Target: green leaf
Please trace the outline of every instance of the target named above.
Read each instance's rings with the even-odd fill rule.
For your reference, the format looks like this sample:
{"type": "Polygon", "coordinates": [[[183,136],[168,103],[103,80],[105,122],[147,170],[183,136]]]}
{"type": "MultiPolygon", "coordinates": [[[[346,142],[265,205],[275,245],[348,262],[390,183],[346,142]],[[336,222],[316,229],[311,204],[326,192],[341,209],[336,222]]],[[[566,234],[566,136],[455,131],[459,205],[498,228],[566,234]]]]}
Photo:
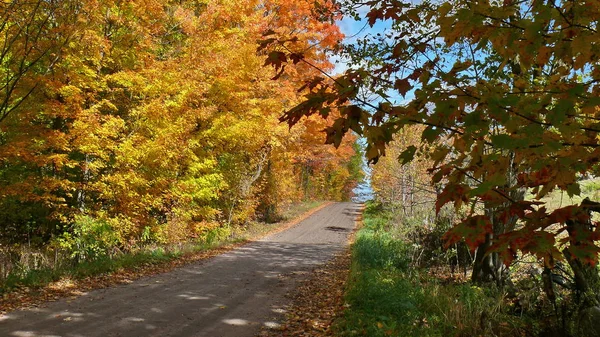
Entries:
{"type": "Polygon", "coordinates": [[[475,188],[469,191],[469,195],[472,197],[484,194],[489,191],[498,186],[503,186],[506,182],[505,176],[501,174],[497,174],[490,177],[480,184],[475,188]]]}
{"type": "Polygon", "coordinates": [[[581,193],[580,185],[577,183],[572,184],[568,185],[566,191],[570,198],[572,198],[576,195],[580,195],[581,193]]]}
{"type": "Polygon", "coordinates": [[[422,135],[422,139],[427,141],[429,142],[433,142],[438,137],[440,133],[440,129],[430,126],[429,126],[423,131],[422,135]]]}
{"type": "Polygon", "coordinates": [[[408,163],[412,161],[414,158],[417,149],[415,146],[411,145],[399,155],[398,159],[403,165],[408,163]]]}
{"type": "Polygon", "coordinates": [[[553,109],[548,113],[547,118],[548,122],[554,125],[559,125],[566,120],[568,113],[572,110],[573,106],[573,102],[569,100],[563,99],[564,100],[559,100],[554,109],[553,109]]]}
{"type": "Polygon", "coordinates": [[[494,146],[499,148],[506,149],[515,149],[516,147],[513,138],[506,134],[501,134],[499,135],[494,135],[491,137],[491,141],[494,146]]]}

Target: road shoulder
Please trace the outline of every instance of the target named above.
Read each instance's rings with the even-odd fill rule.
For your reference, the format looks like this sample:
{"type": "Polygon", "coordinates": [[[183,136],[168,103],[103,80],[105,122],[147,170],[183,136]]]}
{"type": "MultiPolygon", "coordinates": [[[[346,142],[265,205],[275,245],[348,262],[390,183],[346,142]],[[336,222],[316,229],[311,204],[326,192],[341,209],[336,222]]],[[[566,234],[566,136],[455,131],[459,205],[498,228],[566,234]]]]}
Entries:
{"type": "Polygon", "coordinates": [[[317,337],[334,336],[334,323],[343,314],[344,306],[344,295],[350,268],[350,251],[348,249],[325,264],[314,269],[311,273],[309,278],[305,280],[294,290],[287,295],[292,303],[287,309],[285,322],[277,329],[265,329],[257,336],[264,337],[290,337],[294,336],[317,337]]]}

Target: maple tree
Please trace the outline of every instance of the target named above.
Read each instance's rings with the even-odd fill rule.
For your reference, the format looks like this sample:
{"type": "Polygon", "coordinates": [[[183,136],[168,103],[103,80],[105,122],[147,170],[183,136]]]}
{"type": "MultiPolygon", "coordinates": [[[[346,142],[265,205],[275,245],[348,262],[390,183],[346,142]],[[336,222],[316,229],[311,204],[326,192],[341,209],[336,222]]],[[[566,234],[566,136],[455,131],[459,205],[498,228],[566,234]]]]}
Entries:
{"type": "MultiPolygon", "coordinates": [[[[518,252],[533,254],[549,269],[558,260],[566,259],[578,277],[594,274],[598,258],[598,226],[588,218],[590,209],[584,205],[548,210],[540,200],[552,190],[560,189],[572,196],[580,193],[579,180],[582,176],[598,174],[599,69],[596,55],[599,44],[597,5],[586,2],[560,1],[450,1],[416,2],[387,1],[350,1],[342,4],[341,12],[360,16],[360,10],[367,10],[365,18],[371,26],[379,22],[391,26],[383,34],[368,36],[342,53],[356,65],[340,77],[319,76],[306,83],[304,101],[286,113],[282,119],[292,125],[311,115],[327,116],[332,107],[339,107],[341,115],[327,131],[329,143],[336,144],[350,129],[368,140],[367,155],[372,163],[378,161],[395,135],[408,125],[422,125],[421,140],[431,146],[433,183],[444,186],[437,197],[436,208],[452,202],[457,209],[465,208],[473,210],[445,236],[449,244],[464,239],[472,249],[480,248],[481,258],[495,258],[488,274],[502,285],[506,269],[518,252]],[[360,94],[365,91],[379,95],[381,104],[366,100],[360,94]],[[401,104],[394,104],[391,96],[403,96],[407,100],[401,104]],[[534,200],[524,198],[524,189],[531,191],[534,200]]],[[[295,62],[297,51],[284,38],[270,40],[280,68],[295,62]]],[[[409,148],[401,156],[408,160],[414,156],[414,148],[409,148]]]]}
{"type": "Polygon", "coordinates": [[[35,1],[6,1],[0,4],[0,28],[2,45],[0,49],[0,75],[3,79],[0,89],[2,93],[0,104],[0,122],[4,119],[30,96],[36,88],[39,77],[49,73],[61,58],[61,48],[69,42],[77,15],[74,11],[70,10],[75,4],[70,1],[59,2],[39,0],[35,1]]]}

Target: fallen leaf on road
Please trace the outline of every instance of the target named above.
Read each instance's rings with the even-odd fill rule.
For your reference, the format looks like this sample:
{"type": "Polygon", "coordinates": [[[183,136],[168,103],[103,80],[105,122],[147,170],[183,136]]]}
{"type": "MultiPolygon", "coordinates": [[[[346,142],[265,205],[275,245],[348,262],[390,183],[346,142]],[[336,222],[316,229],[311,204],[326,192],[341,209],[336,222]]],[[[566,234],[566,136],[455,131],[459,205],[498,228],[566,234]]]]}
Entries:
{"type": "Polygon", "coordinates": [[[286,320],[279,329],[263,329],[259,335],[261,337],[321,337],[334,336],[332,329],[332,324],[343,312],[345,305],[343,301],[343,295],[349,272],[350,262],[350,255],[348,251],[337,256],[326,264],[315,269],[307,280],[303,281],[300,286],[287,296],[292,299],[292,304],[287,310],[286,320]]]}

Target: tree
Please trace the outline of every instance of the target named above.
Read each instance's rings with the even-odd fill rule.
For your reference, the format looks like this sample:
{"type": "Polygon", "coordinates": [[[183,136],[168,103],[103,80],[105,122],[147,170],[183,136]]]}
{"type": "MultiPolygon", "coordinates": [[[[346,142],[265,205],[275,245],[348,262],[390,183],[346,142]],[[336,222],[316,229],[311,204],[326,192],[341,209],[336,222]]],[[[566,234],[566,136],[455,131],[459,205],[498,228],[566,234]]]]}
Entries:
{"type": "Polygon", "coordinates": [[[63,48],[71,39],[73,32],[73,26],[77,17],[75,8],[77,4],[71,1],[45,1],[41,0],[29,1],[18,1],[6,1],[0,4],[0,73],[0,123],[4,120],[26,100],[33,92],[37,88],[40,77],[51,72],[54,66],[61,60],[63,48]]]}
{"type": "Polygon", "coordinates": [[[394,212],[398,206],[403,215],[413,215],[413,211],[421,205],[431,204],[436,195],[435,189],[430,186],[430,176],[426,170],[431,166],[427,159],[427,148],[421,149],[419,133],[423,130],[423,126],[418,125],[405,128],[396,134],[393,141],[388,144],[386,151],[386,156],[381,158],[373,168],[372,177],[372,183],[373,189],[380,201],[394,212]],[[413,161],[405,161],[401,154],[406,153],[414,152],[413,161]]]}
{"type": "MultiPolygon", "coordinates": [[[[341,36],[335,23],[322,21],[317,12],[318,3],[281,0],[257,1],[146,1],[81,0],[77,1],[5,1],[0,6],[4,28],[1,38],[0,82],[10,95],[0,113],[0,244],[28,243],[42,245],[57,241],[67,248],[70,242],[95,240],[126,250],[146,241],[181,241],[221,226],[243,225],[259,217],[273,218],[289,203],[306,198],[349,198],[351,184],[358,178],[347,167],[354,153],[351,138],[337,150],[324,146],[320,130],[331,123],[320,119],[303,124],[306,128],[291,130],[277,121],[280,113],[298,102],[297,85],[318,72],[309,66],[279,76],[279,85],[270,80],[278,73],[264,66],[264,51],[257,53],[262,32],[269,30],[303,37],[294,44],[307,49],[305,59],[324,68],[331,67],[325,54],[341,36]],[[306,179],[319,188],[302,191],[298,163],[317,152],[325,165],[314,166],[306,179]],[[307,40],[317,44],[308,49],[307,40]]],[[[84,251],[78,257],[90,256],[84,251]]]]}
{"type": "MultiPolygon", "coordinates": [[[[282,119],[292,125],[309,115],[327,116],[331,107],[340,107],[341,115],[328,131],[328,142],[335,143],[351,129],[368,140],[367,155],[373,163],[385,154],[386,147],[395,135],[407,125],[423,124],[422,141],[433,146],[431,155],[433,182],[444,184],[436,203],[437,209],[451,202],[457,208],[479,204],[489,211],[483,213],[476,207],[446,235],[449,244],[462,239],[473,249],[487,242],[488,252],[496,252],[500,262],[508,266],[519,252],[533,254],[547,267],[552,267],[557,260],[576,258],[589,267],[598,262],[597,225],[586,231],[570,230],[569,221],[588,224],[589,216],[582,206],[548,210],[540,199],[554,189],[565,190],[570,196],[580,193],[578,181],[581,175],[598,175],[599,87],[600,69],[596,57],[600,43],[597,24],[599,7],[588,3],[568,1],[452,1],[411,3],[391,1],[349,2],[341,11],[352,12],[354,5],[367,7],[367,23],[388,22],[391,28],[382,35],[369,37],[357,47],[346,49],[357,65],[338,78],[320,77],[306,83],[304,101],[286,113],[282,119]],[[374,104],[359,95],[365,91],[381,95],[381,103],[374,104]],[[394,104],[389,100],[391,93],[408,98],[405,104],[394,104]],[[524,187],[532,191],[535,200],[525,200],[522,196],[524,187]],[[569,236],[565,239],[558,239],[564,232],[569,236]]],[[[291,52],[274,47],[274,52],[280,52],[276,66],[281,67],[298,52],[290,47],[291,52]]],[[[273,45],[287,46],[287,39],[273,39],[273,45]]],[[[410,159],[412,149],[402,155],[410,159]]]]}

